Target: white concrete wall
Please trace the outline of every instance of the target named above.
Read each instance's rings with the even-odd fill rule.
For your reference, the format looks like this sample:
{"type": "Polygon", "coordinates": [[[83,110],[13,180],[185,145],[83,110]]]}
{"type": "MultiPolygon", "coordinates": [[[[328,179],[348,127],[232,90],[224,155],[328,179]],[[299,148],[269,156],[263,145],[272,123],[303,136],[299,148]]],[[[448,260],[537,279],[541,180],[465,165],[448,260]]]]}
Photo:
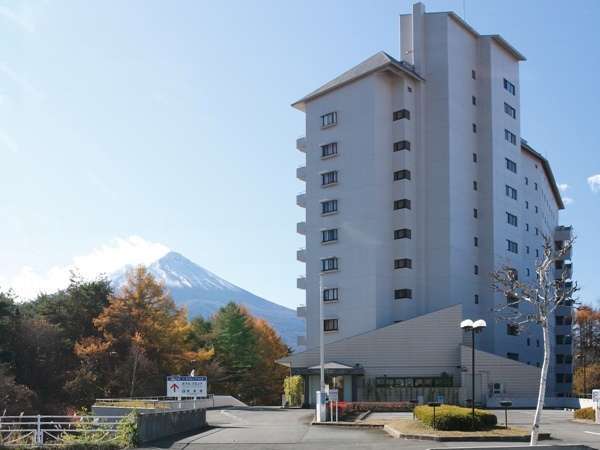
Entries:
{"type": "Polygon", "coordinates": [[[416,5],[413,14],[400,18],[402,58],[415,64],[417,72],[425,78],[425,83],[398,74],[374,73],[306,103],[307,169],[306,219],[307,329],[308,348],[319,344],[319,286],[320,258],[338,256],[340,271],[324,275],[324,287],[339,287],[339,302],[324,304],[326,318],[338,318],[340,331],[326,335],[326,342],[333,342],[456,304],[462,304],[464,317],[486,319],[488,326],[479,338],[482,349],[504,357],[509,352],[519,353],[519,361],[534,366],[542,361],[541,331],[534,327],[518,336],[508,336],[505,323],[495,321],[492,309],[507,300],[490,289],[489,273],[506,264],[518,269],[523,280],[529,267],[529,279],[534,280],[535,249],[541,246],[541,233],[550,233],[558,223],[558,207],[540,160],[521,149],[519,61],[494,39],[479,35],[446,13],[425,13],[422,5],[416,5]],[[337,199],[339,211],[335,215],[320,217],[320,200],[337,199]],[[339,182],[333,187],[321,188],[320,172],[338,170],[339,182]],[[320,229],[338,227],[338,243],[321,245],[320,229]],[[338,157],[321,160],[320,145],[338,141],[338,157]],[[320,115],[333,111],[338,113],[338,125],[321,130],[320,115]],[[412,258],[413,269],[393,270],[394,258],[412,258]],[[393,200],[410,198],[412,210],[393,211],[393,200]],[[413,239],[393,240],[393,230],[410,227],[413,239]],[[413,299],[393,300],[394,289],[413,289],[413,299]],[[393,141],[410,140],[411,151],[392,152],[393,141]],[[394,170],[410,169],[411,180],[392,181],[394,170]],[[408,108],[412,118],[392,122],[392,112],[408,108]],[[504,195],[507,184],[518,190],[517,201],[504,195]],[[516,95],[512,95],[503,88],[504,77],[516,86],[516,95]],[[517,136],[516,146],[504,140],[505,128],[517,136]],[[507,238],[519,244],[519,254],[507,251],[507,238]],[[507,224],[506,212],[518,216],[518,228],[507,224]],[[505,101],[516,109],[516,119],[504,113],[505,101]],[[517,163],[517,174],[506,169],[506,157],[517,163]],[[479,275],[474,274],[474,265],[479,266],[479,275]],[[473,217],[473,209],[478,209],[478,218],[473,217]],[[535,236],[535,227],[540,228],[540,236],[535,236]],[[479,295],[479,305],[474,302],[474,295],[479,295]]]}

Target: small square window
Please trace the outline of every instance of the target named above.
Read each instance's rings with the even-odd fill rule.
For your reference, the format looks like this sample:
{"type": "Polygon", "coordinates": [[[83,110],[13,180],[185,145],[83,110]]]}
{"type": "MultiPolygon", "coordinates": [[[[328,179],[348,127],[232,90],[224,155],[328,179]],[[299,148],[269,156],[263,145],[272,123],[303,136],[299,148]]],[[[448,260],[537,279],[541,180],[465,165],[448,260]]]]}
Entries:
{"type": "Polygon", "coordinates": [[[338,301],[339,299],[339,293],[338,288],[327,288],[323,290],[322,296],[322,300],[325,302],[329,302],[338,301]]]}
{"type": "Polygon", "coordinates": [[[338,230],[339,229],[335,228],[333,229],[323,230],[321,231],[322,235],[322,243],[333,242],[338,240],[338,230]]]}
{"type": "Polygon", "coordinates": [[[321,116],[321,127],[324,128],[335,125],[337,122],[337,112],[331,112],[321,116]]]}
{"type": "Polygon", "coordinates": [[[335,155],[338,153],[337,148],[337,142],[333,142],[333,143],[326,144],[321,146],[321,157],[324,158],[335,155]]]}
{"type": "Polygon", "coordinates": [[[395,259],[394,262],[394,269],[399,269],[408,268],[408,269],[412,268],[412,260],[408,258],[403,258],[399,259],[395,259]]]}
{"type": "Polygon", "coordinates": [[[478,265],[474,265],[474,274],[477,275],[479,274],[479,267],[478,265]]]}
{"type": "Polygon", "coordinates": [[[410,289],[396,289],[394,292],[394,299],[411,299],[412,297],[412,290],[410,289]]]}
{"type": "Polygon", "coordinates": [[[472,154],[473,162],[476,163],[477,163],[478,160],[477,155],[478,154],[474,153],[472,154]]]}
{"type": "Polygon", "coordinates": [[[478,237],[474,237],[473,239],[474,243],[474,247],[478,247],[478,237]]]}
{"type": "Polygon", "coordinates": [[[394,230],[394,238],[395,240],[402,239],[411,239],[411,230],[407,228],[402,228],[404,229],[400,229],[394,230]]]}
{"type": "Polygon", "coordinates": [[[472,96],[472,105],[476,105],[477,104],[477,100],[475,96],[472,96]]]}
{"type": "Polygon", "coordinates": [[[479,304],[479,296],[480,295],[476,294],[474,296],[474,302],[475,304],[479,304]]]}
{"type": "Polygon", "coordinates": [[[474,122],[472,125],[472,131],[473,133],[477,133],[477,126],[474,122]]]}
{"type": "Polygon", "coordinates": [[[329,171],[331,172],[326,172],[321,174],[322,181],[321,185],[324,186],[335,184],[338,182],[338,172],[336,171],[329,171]]]}
{"type": "Polygon", "coordinates": [[[477,191],[478,189],[478,185],[477,181],[473,181],[473,190],[477,191]]]}
{"type": "Polygon", "coordinates": [[[475,208],[473,210],[473,216],[474,218],[478,218],[478,210],[479,209],[475,208]]]}
{"type": "Polygon", "coordinates": [[[472,79],[474,79],[475,81],[476,77],[476,72],[477,71],[473,70],[471,72],[472,79]]]}
{"type": "Polygon", "coordinates": [[[411,173],[409,170],[403,169],[405,170],[399,170],[394,172],[394,181],[405,180],[410,180],[411,178],[411,173]]]}
{"type": "Polygon", "coordinates": [[[402,141],[395,142],[393,145],[393,150],[394,152],[404,150],[411,150],[411,145],[409,141],[405,140],[400,140],[402,141]]]}
{"type": "Polygon", "coordinates": [[[329,257],[331,258],[327,258],[321,259],[321,271],[323,272],[334,271],[338,270],[339,266],[338,265],[338,258],[336,257],[329,257]]]}
{"type": "Polygon", "coordinates": [[[338,331],[338,319],[325,319],[323,322],[323,328],[324,332],[329,332],[338,331]]]}
{"type": "Polygon", "coordinates": [[[410,120],[410,113],[411,112],[406,109],[400,109],[402,110],[394,111],[393,114],[393,120],[395,121],[399,120],[404,119],[410,120]]]}
{"type": "Polygon", "coordinates": [[[402,199],[398,200],[394,200],[394,210],[405,209],[411,209],[411,201],[408,199],[402,199]]]}

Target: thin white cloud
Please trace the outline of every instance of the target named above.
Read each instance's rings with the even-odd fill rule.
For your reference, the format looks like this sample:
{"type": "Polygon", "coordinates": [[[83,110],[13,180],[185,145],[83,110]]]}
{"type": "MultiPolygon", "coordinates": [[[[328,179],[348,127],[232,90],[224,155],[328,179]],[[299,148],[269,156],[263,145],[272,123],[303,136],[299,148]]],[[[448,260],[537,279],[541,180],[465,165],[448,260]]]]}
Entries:
{"type": "Polygon", "coordinates": [[[17,142],[6,132],[4,130],[0,129],[0,148],[5,148],[7,149],[13,153],[18,153],[19,151],[19,146],[17,142]]]}
{"type": "Polygon", "coordinates": [[[31,10],[25,10],[23,14],[18,14],[12,10],[5,6],[0,5],[0,16],[17,25],[25,31],[30,33],[34,33],[36,31],[36,27],[31,10]]]}
{"type": "Polygon", "coordinates": [[[600,191],[600,174],[596,174],[587,178],[587,181],[589,186],[593,193],[599,193],[600,191]]]}
{"type": "Polygon", "coordinates": [[[561,198],[562,198],[564,204],[567,205],[572,204],[575,200],[571,197],[565,196],[565,194],[570,188],[569,184],[563,183],[562,184],[558,184],[558,188],[561,194],[561,198]]]}
{"type": "Polygon", "coordinates": [[[125,239],[118,238],[93,250],[89,254],[73,257],[71,264],[51,267],[46,273],[39,273],[29,266],[22,267],[12,279],[6,279],[3,288],[12,288],[21,299],[31,299],[41,292],[50,293],[67,286],[72,271],[76,270],[84,279],[93,279],[102,274],[110,274],[127,265],[149,264],[157,260],[169,251],[168,247],[160,243],[147,241],[138,236],[131,236],[125,239]]]}

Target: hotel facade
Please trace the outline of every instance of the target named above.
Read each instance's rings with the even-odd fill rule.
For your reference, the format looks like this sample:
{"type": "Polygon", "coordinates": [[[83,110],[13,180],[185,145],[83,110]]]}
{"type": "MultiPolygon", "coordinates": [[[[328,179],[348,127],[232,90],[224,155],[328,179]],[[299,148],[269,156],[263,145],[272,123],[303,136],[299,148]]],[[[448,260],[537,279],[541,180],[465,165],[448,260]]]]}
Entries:
{"type": "MultiPolygon", "coordinates": [[[[298,308],[298,314],[306,319],[306,336],[298,341],[307,349],[280,361],[306,377],[307,399],[318,387],[317,371],[320,327],[324,327],[328,382],[343,388],[345,400],[389,399],[411,395],[411,389],[440,387],[457,401],[464,401],[470,367],[462,361],[471,343],[460,333],[459,322],[465,318],[486,320],[488,326],[477,338],[477,349],[491,367],[479,366],[477,402],[491,404],[500,397],[535,397],[543,351],[541,329],[534,327],[518,332],[497,319],[494,309],[508,300],[491,289],[490,273],[504,265],[516,269],[521,280],[535,282],[535,263],[542,255],[543,236],[553,236],[557,244],[570,237],[571,228],[559,226],[559,213],[564,207],[550,164],[521,134],[519,65],[526,58],[499,35],[481,35],[453,12],[426,13],[423,3],[416,3],[411,14],[400,15],[400,59],[381,51],[292,104],[306,116],[306,136],[297,140],[297,148],[306,155],[306,164],[297,169],[297,177],[306,183],[306,191],[296,197],[306,216],[296,230],[306,238],[306,247],[298,251],[297,258],[306,264],[306,274],[297,280],[298,288],[306,290],[306,305],[298,308]],[[320,302],[325,313],[322,325],[319,318],[320,302]]],[[[570,395],[572,377],[571,308],[565,305],[556,312],[552,343],[556,356],[549,373],[549,395],[557,398],[570,395]]],[[[555,270],[571,272],[570,253],[555,270]]]]}

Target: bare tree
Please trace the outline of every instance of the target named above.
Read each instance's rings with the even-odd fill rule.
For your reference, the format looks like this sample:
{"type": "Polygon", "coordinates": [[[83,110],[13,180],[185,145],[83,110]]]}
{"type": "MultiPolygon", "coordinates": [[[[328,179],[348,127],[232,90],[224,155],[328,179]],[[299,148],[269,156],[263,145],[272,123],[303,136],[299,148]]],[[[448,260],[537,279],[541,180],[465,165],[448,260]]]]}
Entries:
{"type": "Polygon", "coordinates": [[[551,357],[551,350],[549,328],[556,309],[561,306],[573,306],[573,296],[578,289],[577,283],[569,281],[571,275],[564,269],[559,277],[555,277],[554,270],[557,261],[562,261],[573,247],[574,238],[562,241],[562,245],[556,246],[550,237],[544,235],[543,256],[535,263],[536,280],[531,283],[520,281],[516,269],[506,266],[491,274],[494,289],[506,296],[507,302],[495,309],[498,320],[504,320],[517,331],[531,325],[538,325],[542,328],[544,351],[537,404],[531,432],[530,445],[537,445],[539,426],[544,404],[548,370],[551,357]],[[530,305],[519,310],[519,304],[530,305]]]}

